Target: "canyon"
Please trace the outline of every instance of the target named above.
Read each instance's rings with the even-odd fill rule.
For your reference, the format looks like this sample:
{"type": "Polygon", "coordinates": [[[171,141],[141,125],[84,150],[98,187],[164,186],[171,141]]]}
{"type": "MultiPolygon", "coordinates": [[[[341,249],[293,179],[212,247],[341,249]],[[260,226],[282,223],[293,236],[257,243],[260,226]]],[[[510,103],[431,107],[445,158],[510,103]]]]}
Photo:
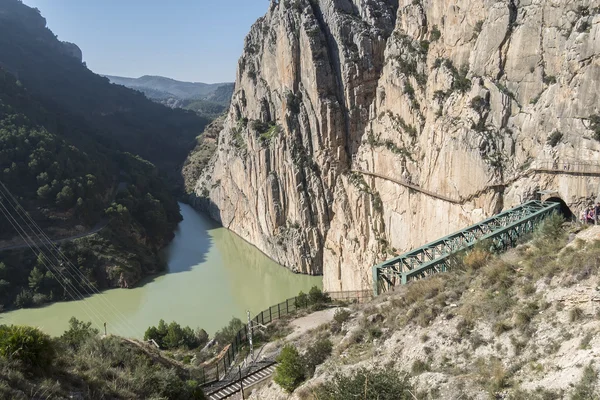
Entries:
{"type": "Polygon", "coordinates": [[[592,177],[577,174],[537,171],[549,163],[597,163],[600,158],[600,124],[598,95],[594,84],[600,77],[599,2],[535,1],[499,1],[287,0],[271,3],[267,14],[255,23],[245,41],[244,51],[239,61],[233,98],[208,167],[194,175],[191,202],[281,264],[301,273],[323,274],[324,289],[331,291],[371,288],[371,265],[478,221],[497,212],[538,196],[540,190],[555,192],[574,212],[595,200],[599,190],[592,177]],[[436,198],[360,171],[374,173],[402,180],[456,202],[436,198]]]}

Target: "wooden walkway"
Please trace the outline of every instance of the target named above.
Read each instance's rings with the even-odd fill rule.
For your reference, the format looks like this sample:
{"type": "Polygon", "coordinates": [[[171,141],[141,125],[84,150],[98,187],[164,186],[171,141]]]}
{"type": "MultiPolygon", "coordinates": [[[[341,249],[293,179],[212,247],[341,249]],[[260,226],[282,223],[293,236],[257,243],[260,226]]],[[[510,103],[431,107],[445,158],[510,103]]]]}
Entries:
{"type": "Polygon", "coordinates": [[[406,181],[376,173],[359,170],[351,170],[353,172],[376,177],[393,182],[424,194],[429,196],[435,198],[449,202],[455,204],[460,204],[463,202],[459,199],[451,198],[428,190],[421,187],[413,184],[406,181]]]}

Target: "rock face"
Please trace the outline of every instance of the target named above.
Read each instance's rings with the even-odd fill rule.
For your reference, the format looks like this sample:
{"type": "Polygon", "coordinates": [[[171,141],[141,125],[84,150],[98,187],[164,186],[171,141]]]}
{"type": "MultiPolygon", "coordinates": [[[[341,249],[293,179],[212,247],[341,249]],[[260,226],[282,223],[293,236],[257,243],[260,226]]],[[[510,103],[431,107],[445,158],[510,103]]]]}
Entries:
{"type": "Polygon", "coordinates": [[[63,53],[76,59],[80,62],[84,61],[83,60],[83,57],[81,49],[75,44],[73,43],[63,41],[62,43],[61,41],[63,52],[63,53]]]}
{"type": "Polygon", "coordinates": [[[371,266],[395,254],[420,245],[536,196],[538,190],[554,190],[574,210],[597,197],[599,189],[593,177],[564,173],[543,173],[535,169],[547,162],[600,161],[600,145],[594,136],[600,136],[600,106],[596,85],[600,78],[600,2],[533,1],[319,0],[284,0],[271,3],[268,13],[256,22],[246,40],[231,106],[211,162],[196,184],[193,202],[280,263],[298,272],[324,275],[324,288],[331,291],[370,288],[371,266]],[[372,172],[408,182],[457,201],[456,203],[432,197],[387,180],[351,171],[372,172]]]}

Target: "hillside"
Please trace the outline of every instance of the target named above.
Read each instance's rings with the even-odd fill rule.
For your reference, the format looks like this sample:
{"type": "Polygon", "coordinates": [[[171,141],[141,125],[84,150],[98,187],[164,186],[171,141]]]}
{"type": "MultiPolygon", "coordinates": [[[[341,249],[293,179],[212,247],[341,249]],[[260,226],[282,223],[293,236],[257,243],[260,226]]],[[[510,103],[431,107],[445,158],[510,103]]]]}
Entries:
{"type": "MultiPolygon", "coordinates": [[[[131,286],[148,274],[155,274],[165,267],[158,253],[172,238],[174,229],[181,218],[172,189],[179,184],[179,168],[207,121],[189,112],[169,109],[148,100],[138,92],[111,84],[106,79],[94,74],[83,65],[73,44],[58,42],[39,13],[16,0],[2,0],[0,4],[0,180],[35,221],[54,239],[83,235],[90,230],[97,233],[75,241],[61,244],[61,248],[96,288],[131,286]],[[155,166],[142,157],[155,161],[155,166]]],[[[46,269],[45,261],[29,251],[18,249],[0,252],[0,308],[37,306],[50,301],[70,300],[69,294],[61,288],[61,280],[46,269]]],[[[13,218],[17,215],[8,192],[0,190],[0,250],[24,244],[15,230],[16,224],[26,227],[28,236],[32,234],[30,222],[13,218]]],[[[72,284],[81,289],[83,283],[77,280],[72,284]]]]}
{"type": "MultiPolygon", "coordinates": [[[[183,162],[196,136],[201,133],[208,120],[198,116],[194,113],[166,108],[146,99],[141,93],[116,85],[111,85],[108,80],[87,69],[74,49],[74,45],[60,42],[46,26],[46,21],[37,10],[28,7],[17,0],[2,0],[0,4],[0,67],[15,76],[28,92],[42,103],[48,112],[55,115],[68,114],[70,119],[78,118],[93,131],[104,146],[137,154],[154,163],[164,171],[176,176],[178,167],[183,162]]],[[[68,131],[72,138],[84,134],[68,131]]]]}
{"type": "Polygon", "coordinates": [[[143,92],[149,99],[172,108],[181,108],[193,111],[202,116],[209,118],[215,118],[223,113],[226,109],[230,102],[233,91],[233,83],[223,83],[209,84],[197,82],[184,82],[158,76],[143,76],[139,78],[129,78],[105,75],[112,83],[120,85],[143,92]]]}
{"type": "Polygon", "coordinates": [[[255,23],[247,37],[239,62],[232,103],[218,140],[219,150],[197,180],[191,201],[281,264],[298,272],[323,275],[325,289],[332,291],[367,289],[372,286],[371,267],[395,254],[402,253],[536,197],[539,191],[555,192],[574,212],[597,200],[598,186],[592,177],[600,175],[600,98],[595,84],[600,80],[600,2],[541,1],[525,2],[386,0],[361,1],[339,0],[284,0],[271,3],[268,12],[255,23]],[[578,174],[571,168],[589,166],[588,175],[578,174]]]}
{"type": "Polygon", "coordinates": [[[335,311],[320,311],[315,314],[330,321],[298,335],[298,323],[292,322],[295,331],[284,339],[269,344],[261,353],[265,357],[278,353],[286,345],[298,349],[299,357],[288,349],[284,366],[281,357],[275,379],[254,390],[251,399],[272,400],[337,400],[353,398],[386,400],[419,399],[568,399],[579,400],[600,398],[600,368],[596,359],[600,350],[598,296],[600,249],[600,229],[595,226],[581,232],[582,227],[563,225],[559,218],[552,218],[537,231],[533,239],[502,255],[491,255],[481,247],[460,257],[462,261],[457,269],[415,282],[361,305],[354,305],[335,311]],[[294,390],[290,396],[275,381],[294,390]]]}

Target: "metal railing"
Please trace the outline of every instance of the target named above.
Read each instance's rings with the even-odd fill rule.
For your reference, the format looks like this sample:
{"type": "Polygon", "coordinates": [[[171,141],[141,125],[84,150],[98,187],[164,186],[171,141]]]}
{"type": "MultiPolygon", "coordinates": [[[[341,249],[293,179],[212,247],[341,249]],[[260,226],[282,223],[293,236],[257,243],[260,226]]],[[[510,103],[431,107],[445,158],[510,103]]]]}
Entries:
{"type": "Polygon", "coordinates": [[[594,174],[600,174],[600,164],[598,163],[579,161],[573,161],[566,160],[562,161],[539,161],[531,168],[537,171],[545,171],[569,173],[594,174]]]}
{"type": "Polygon", "coordinates": [[[476,244],[489,240],[495,250],[502,250],[514,245],[519,237],[532,232],[541,221],[552,213],[559,211],[560,203],[550,202],[530,201],[517,207],[503,212],[465,229],[442,238],[380,264],[373,266],[373,289],[374,295],[378,295],[381,291],[387,291],[400,284],[405,284],[410,280],[422,278],[436,273],[446,271],[453,256],[461,251],[474,247],[476,244]]]}
{"type": "MultiPolygon", "coordinates": [[[[367,289],[360,291],[323,292],[320,298],[307,294],[302,296],[298,296],[288,299],[261,312],[251,319],[252,330],[254,326],[266,325],[285,316],[294,314],[302,309],[306,309],[315,304],[320,303],[345,302],[363,302],[373,298],[373,293],[367,289]]],[[[248,342],[249,328],[246,323],[237,333],[233,341],[223,349],[224,351],[217,360],[202,368],[202,372],[199,380],[203,386],[213,384],[218,381],[227,374],[236,361],[236,357],[248,342]]]]}

